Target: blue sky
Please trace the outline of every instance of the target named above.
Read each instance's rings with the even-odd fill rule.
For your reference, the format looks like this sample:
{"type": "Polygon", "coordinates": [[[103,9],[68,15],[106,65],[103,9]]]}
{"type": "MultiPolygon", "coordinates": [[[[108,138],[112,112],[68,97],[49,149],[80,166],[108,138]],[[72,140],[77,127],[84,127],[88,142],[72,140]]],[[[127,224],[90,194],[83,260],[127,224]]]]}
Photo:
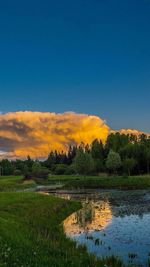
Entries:
{"type": "Polygon", "coordinates": [[[107,120],[108,124],[114,129],[125,128],[135,128],[150,132],[150,126],[149,122],[150,116],[150,7],[150,0],[128,0],[124,1],[116,0],[71,0],[57,0],[53,1],[39,0],[14,1],[6,0],[0,2],[0,111],[4,112],[20,110],[32,110],[56,112],[72,111],[97,115],[107,120]]]}

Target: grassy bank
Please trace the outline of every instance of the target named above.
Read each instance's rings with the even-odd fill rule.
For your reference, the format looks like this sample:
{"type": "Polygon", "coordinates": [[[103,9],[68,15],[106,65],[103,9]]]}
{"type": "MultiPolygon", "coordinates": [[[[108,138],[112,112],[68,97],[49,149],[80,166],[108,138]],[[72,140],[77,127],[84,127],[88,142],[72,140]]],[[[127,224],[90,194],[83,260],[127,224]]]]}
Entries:
{"type": "Polygon", "coordinates": [[[93,188],[112,189],[146,189],[150,188],[150,176],[139,176],[123,177],[118,176],[120,177],[105,176],[107,177],[101,176],[85,176],[87,177],[79,176],[50,176],[49,181],[55,183],[53,182],[58,182],[63,184],[65,189],[66,188],[72,189],[75,188],[93,188]]]}
{"type": "Polygon", "coordinates": [[[31,180],[32,181],[23,182],[23,177],[21,176],[0,176],[0,192],[6,191],[10,191],[23,190],[27,188],[35,187],[36,185],[36,183],[35,182],[31,180]]]}
{"type": "MultiPolygon", "coordinates": [[[[69,266],[78,267],[99,267],[104,266],[104,261],[98,260],[93,256],[88,254],[84,247],[77,248],[75,243],[66,238],[62,228],[62,221],[70,214],[74,211],[80,208],[80,204],[76,202],[72,202],[45,195],[34,193],[0,193],[0,266],[14,267],[12,266],[21,267],[46,267],[50,266],[55,267],[65,267],[69,266]]],[[[123,266],[113,258],[112,258],[105,261],[110,266],[123,266]]]]}
{"type": "Polygon", "coordinates": [[[63,189],[90,188],[112,189],[150,189],[150,175],[148,176],[137,176],[125,177],[117,176],[119,177],[105,176],[88,176],[84,177],[79,175],[50,175],[48,181],[42,180],[41,179],[33,181],[34,180],[24,181],[23,180],[21,176],[6,176],[0,177],[0,192],[7,191],[15,191],[19,190],[22,191],[29,188],[35,189],[37,185],[52,186],[52,184],[54,188],[60,184],[60,186],[61,184],[63,189]]]}

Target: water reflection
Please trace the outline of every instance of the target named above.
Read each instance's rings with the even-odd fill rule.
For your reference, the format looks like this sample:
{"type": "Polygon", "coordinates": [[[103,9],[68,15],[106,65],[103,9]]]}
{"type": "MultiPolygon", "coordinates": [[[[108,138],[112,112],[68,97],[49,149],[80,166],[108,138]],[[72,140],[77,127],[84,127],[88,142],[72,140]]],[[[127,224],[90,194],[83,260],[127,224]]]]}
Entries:
{"type": "Polygon", "coordinates": [[[81,194],[73,192],[73,194],[69,193],[69,194],[66,193],[62,196],[69,199],[75,199],[80,200],[83,204],[83,208],[70,216],[64,221],[64,228],[66,235],[74,240],[79,244],[86,244],[88,251],[93,253],[100,257],[104,257],[114,255],[119,257],[123,260],[125,264],[132,266],[141,266],[145,267],[149,266],[148,261],[150,258],[150,191],[126,191],[94,192],[92,190],[91,194],[81,194]]]}
{"type": "Polygon", "coordinates": [[[64,229],[66,233],[68,236],[75,235],[83,233],[88,233],[94,231],[99,231],[107,226],[110,222],[112,218],[112,214],[110,206],[108,201],[104,202],[105,201],[94,202],[90,201],[88,204],[87,201],[83,204],[83,208],[77,212],[68,217],[64,222],[64,229]]]}

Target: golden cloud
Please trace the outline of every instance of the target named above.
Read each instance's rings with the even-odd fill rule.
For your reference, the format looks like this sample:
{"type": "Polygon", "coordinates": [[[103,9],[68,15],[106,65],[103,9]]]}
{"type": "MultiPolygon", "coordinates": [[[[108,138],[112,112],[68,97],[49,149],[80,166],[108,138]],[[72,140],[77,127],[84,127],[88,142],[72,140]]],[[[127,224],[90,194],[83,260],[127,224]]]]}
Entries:
{"type": "Polygon", "coordinates": [[[101,139],[104,143],[109,133],[109,128],[106,124],[105,121],[98,117],[90,115],[73,113],[74,112],[67,112],[62,114],[25,111],[26,112],[12,112],[4,114],[0,114],[0,157],[14,157],[23,158],[29,155],[35,158],[43,158],[47,156],[50,151],[56,149],[60,151],[64,150],[65,151],[67,150],[70,144],[79,144],[82,142],[87,143],[91,143],[95,138],[101,139]]]}
{"type": "Polygon", "coordinates": [[[138,136],[144,133],[145,135],[150,136],[150,134],[149,133],[145,133],[141,131],[133,129],[122,129],[118,131],[121,133],[119,134],[126,134],[127,136],[127,134],[131,135],[132,134],[138,136]]]}

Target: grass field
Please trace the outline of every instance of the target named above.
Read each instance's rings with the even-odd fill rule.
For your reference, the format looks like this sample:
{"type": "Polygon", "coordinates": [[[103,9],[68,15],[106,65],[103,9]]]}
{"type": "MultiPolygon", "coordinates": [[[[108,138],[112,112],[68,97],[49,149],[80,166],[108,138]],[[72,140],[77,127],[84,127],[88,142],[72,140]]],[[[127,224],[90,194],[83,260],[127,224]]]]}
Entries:
{"type": "Polygon", "coordinates": [[[23,181],[22,177],[20,176],[1,176],[0,179],[0,192],[7,191],[22,191],[29,188],[34,189],[38,185],[44,185],[48,186],[51,185],[62,184],[62,187],[66,189],[87,188],[92,188],[113,189],[146,189],[150,188],[150,175],[148,176],[137,176],[125,177],[117,176],[119,177],[105,176],[85,176],[87,177],[76,175],[50,175],[48,181],[40,180],[23,181]]]}
{"type": "Polygon", "coordinates": [[[105,176],[85,176],[87,177],[79,176],[50,176],[49,181],[55,183],[53,182],[58,182],[64,184],[64,188],[101,188],[105,189],[105,188],[109,189],[113,188],[118,189],[145,189],[150,188],[150,175],[148,176],[137,176],[125,177],[117,176],[119,177],[105,176]]]}
{"type": "Polygon", "coordinates": [[[102,260],[97,260],[94,256],[87,254],[87,253],[84,247],[77,248],[75,243],[66,238],[64,232],[63,234],[62,222],[66,217],[74,211],[80,208],[80,203],[68,201],[49,196],[36,193],[16,193],[12,192],[2,193],[1,191],[0,196],[0,267],[6,266],[9,267],[17,266],[15,267],[49,267],[47,266],[56,267],[99,267],[104,266],[104,262],[110,266],[122,266],[121,262],[113,257],[104,261],[102,260]]]}
{"type": "Polygon", "coordinates": [[[22,178],[24,177],[20,176],[0,176],[0,192],[7,191],[12,191],[23,190],[27,188],[35,187],[36,185],[37,184],[33,181],[32,180],[27,182],[23,182],[22,178]]]}

